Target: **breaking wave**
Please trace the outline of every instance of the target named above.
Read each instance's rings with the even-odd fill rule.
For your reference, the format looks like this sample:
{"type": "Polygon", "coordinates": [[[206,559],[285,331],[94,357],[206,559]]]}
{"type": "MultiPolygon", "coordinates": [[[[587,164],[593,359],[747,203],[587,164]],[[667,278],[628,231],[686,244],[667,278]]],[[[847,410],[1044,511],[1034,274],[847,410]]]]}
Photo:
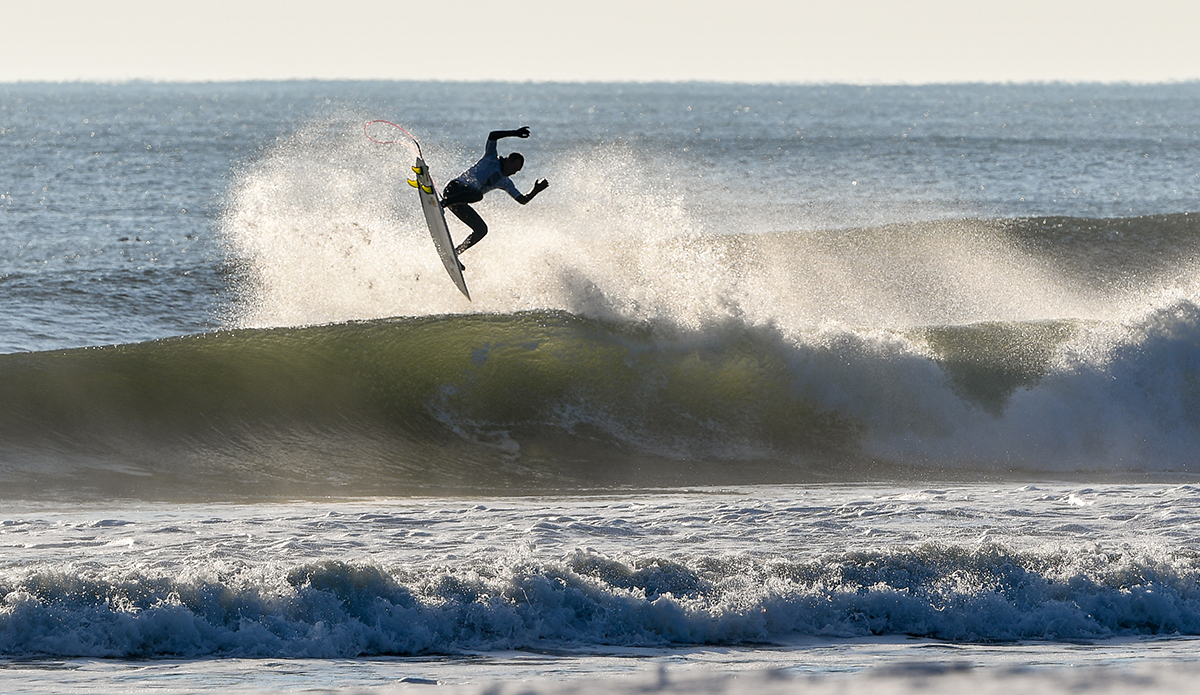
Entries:
{"type": "Polygon", "coordinates": [[[337,658],[370,655],[409,655],[505,649],[586,649],[607,646],[663,647],[783,643],[799,638],[904,635],[961,641],[1086,640],[1136,636],[1200,634],[1200,569],[1193,554],[1067,549],[1018,552],[992,543],[969,548],[928,544],[908,548],[832,555],[806,560],[729,558],[620,560],[581,550],[556,561],[517,557],[418,572],[334,561],[279,568],[196,568],[169,577],[142,570],[8,570],[0,580],[0,654],[7,656],[172,657],[236,656],[337,658]]]}
{"type": "Polygon", "coordinates": [[[242,329],[122,346],[0,356],[0,460],[8,494],[34,494],[40,490],[200,497],[223,494],[400,493],[424,490],[537,491],[609,486],[901,479],[943,474],[992,477],[1016,472],[1133,474],[1194,472],[1194,451],[1200,440],[1200,306],[1183,299],[1126,325],[1081,321],[996,322],[887,331],[832,327],[804,335],[730,320],[699,332],[585,318],[562,312],[401,318],[294,328],[242,329]],[[90,469],[103,475],[70,475],[90,469]]]}

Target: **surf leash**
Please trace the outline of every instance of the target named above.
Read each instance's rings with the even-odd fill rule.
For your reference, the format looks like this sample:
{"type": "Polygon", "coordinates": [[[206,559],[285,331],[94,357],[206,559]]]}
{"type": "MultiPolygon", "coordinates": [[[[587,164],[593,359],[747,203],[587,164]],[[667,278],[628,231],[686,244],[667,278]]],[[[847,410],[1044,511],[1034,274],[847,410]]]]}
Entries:
{"type": "Polygon", "coordinates": [[[363,127],[365,137],[373,142],[386,145],[393,144],[403,144],[408,145],[410,140],[417,150],[417,155],[423,158],[423,154],[419,143],[413,135],[403,127],[393,122],[382,119],[375,119],[365,123],[363,127]],[[379,140],[372,136],[369,131],[369,127],[374,124],[385,124],[401,131],[407,138],[407,140],[379,140]]]}
{"type": "MultiPolygon", "coordinates": [[[[382,119],[375,119],[364,124],[364,136],[373,142],[386,145],[395,144],[410,145],[409,141],[416,146],[417,165],[413,166],[413,171],[419,176],[428,172],[423,167],[423,153],[419,143],[413,135],[403,127],[393,122],[382,119]],[[385,124],[399,130],[406,136],[408,140],[380,140],[370,135],[369,128],[372,124],[385,124]]],[[[422,188],[426,192],[441,198],[430,176],[428,186],[421,185],[416,181],[409,178],[408,183],[412,186],[422,188]]]]}

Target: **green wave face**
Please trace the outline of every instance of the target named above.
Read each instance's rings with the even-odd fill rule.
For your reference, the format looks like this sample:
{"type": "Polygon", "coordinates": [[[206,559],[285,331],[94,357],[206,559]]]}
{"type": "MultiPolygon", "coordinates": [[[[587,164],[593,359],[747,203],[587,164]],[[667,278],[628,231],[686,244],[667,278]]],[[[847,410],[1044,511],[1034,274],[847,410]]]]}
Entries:
{"type": "Polygon", "coordinates": [[[645,326],[610,325],[555,312],[374,321],[303,328],[233,331],[115,347],[2,356],[0,379],[7,397],[0,407],[0,449],[12,468],[31,457],[111,472],[92,481],[96,485],[196,485],[231,490],[240,482],[286,490],[326,486],[344,492],[382,492],[395,488],[566,486],[677,482],[703,467],[717,479],[739,479],[746,470],[722,462],[749,461],[828,459],[853,448],[858,427],[851,419],[821,409],[799,395],[788,363],[795,351],[776,333],[731,326],[703,335],[662,336],[645,326]]]}

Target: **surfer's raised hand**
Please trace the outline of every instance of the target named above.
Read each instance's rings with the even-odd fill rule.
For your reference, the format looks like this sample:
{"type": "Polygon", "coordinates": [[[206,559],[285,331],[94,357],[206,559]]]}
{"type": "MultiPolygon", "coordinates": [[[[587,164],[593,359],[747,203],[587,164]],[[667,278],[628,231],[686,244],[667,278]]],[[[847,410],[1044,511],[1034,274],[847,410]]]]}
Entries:
{"type": "Polygon", "coordinates": [[[522,205],[526,204],[530,201],[543,190],[545,190],[549,185],[547,179],[538,179],[529,194],[516,196],[514,198],[522,205]]]}
{"type": "Polygon", "coordinates": [[[527,138],[530,136],[530,130],[528,126],[524,126],[516,130],[502,130],[492,131],[488,137],[489,141],[495,141],[504,138],[512,137],[527,138]]]}

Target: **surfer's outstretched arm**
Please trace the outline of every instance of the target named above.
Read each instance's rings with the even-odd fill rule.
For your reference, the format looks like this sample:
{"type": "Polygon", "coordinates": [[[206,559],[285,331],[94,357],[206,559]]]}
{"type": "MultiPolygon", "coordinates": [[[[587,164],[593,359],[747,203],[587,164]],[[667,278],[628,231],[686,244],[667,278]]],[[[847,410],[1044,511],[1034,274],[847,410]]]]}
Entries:
{"type": "Polygon", "coordinates": [[[548,181],[543,178],[536,181],[533,188],[530,193],[526,195],[514,196],[514,199],[518,201],[520,204],[524,205],[531,201],[534,197],[549,186],[548,181]]]}
{"type": "Polygon", "coordinates": [[[516,130],[498,130],[490,132],[488,138],[489,141],[495,141],[504,138],[511,137],[528,138],[530,135],[530,130],[528,126],[524,126],[516,130]]]}

